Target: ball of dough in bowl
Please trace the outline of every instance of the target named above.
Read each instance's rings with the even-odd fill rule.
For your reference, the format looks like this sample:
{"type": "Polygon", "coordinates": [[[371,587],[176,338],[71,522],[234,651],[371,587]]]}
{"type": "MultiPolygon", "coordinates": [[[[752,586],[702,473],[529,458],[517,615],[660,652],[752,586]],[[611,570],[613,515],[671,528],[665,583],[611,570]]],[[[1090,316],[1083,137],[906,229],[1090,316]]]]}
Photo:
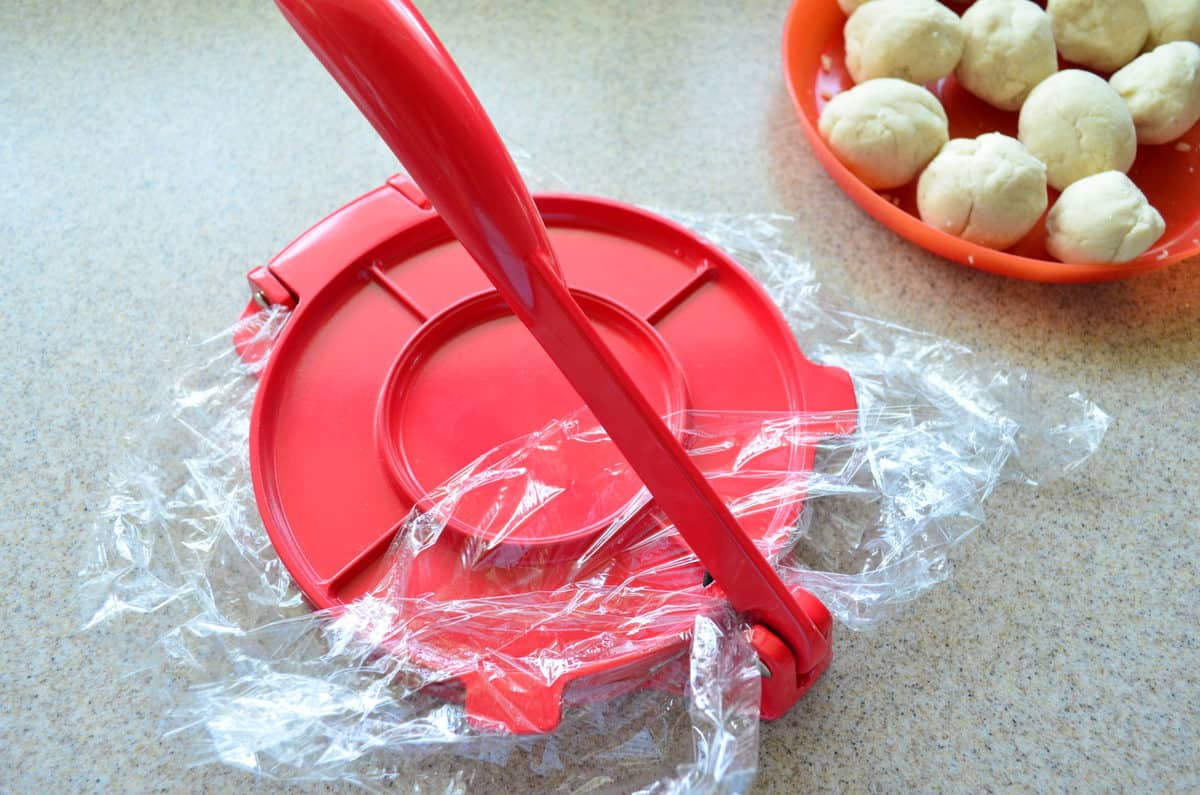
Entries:
{"type": "Polygon", "coordinates": [[[943,147],[922,173],[918,183],[917,201],[922,220],[943,231],[991,248],[1004,249],[1019,241],[1036,223],[1047,207],[1046,170],[1044,164],[1029,153],[1018,140],[998,133],[988,133],[973,139],[953,139],[943,147]]]}
{"type": "Polygon", "coordinates": [[[919,84],[937,80],[953,71],[962,54],[964,38],[960,18],[935,0],[876,0],[860,5],[844,26],[845,66],[857,84],[873,78],[892,77],[919,84]]]}
{"type": "Polygon", "coordinates": [[[1142,0],[1049,0],[1047,7],[1059,52],[1068,60],[1099,71],[1112,72],[1129,62],[1141,51],[1149,32],[1149,19],[1142,0]]]}
{"type": "Polygon", "coordinates": [[[956,77],[968,91],[997,108],[1010,111],[1018,110],[1034,86],[1057,71],[1057,52],[1048,15],[1038,6],[1028,0],[978,0],[962,16],[965,41],[963,54],[956,71],[956,77]]]}
{"type": "MultiPolygon", "coordinates": [[[[938,99],[925,88],[897,79],[883,78],[865,82],[834,97],[824,108],[819,119],[819,132],[840,160],[872,189],[894,188],[911,181],[930,160],[948,139],[948,118],[938,99]]],[[[892,0],[874,0],[882,4],[892,0]]]]}
{"type": "Polygon", "coordinates": [[[1028,150],[1046,164],[1049,184],[1059,190],[1082,178],[1107,170],[1128,171],[1136,156],[1137,140],[1132,117],[1122,98],[1100,76],[1081,70],[1065,70],[1046,79],[1033,89],[1021,109],[1018,122],[1018,137],[1028,150]]]}
{"type": "Polygon", "coordinates": [[[1149,20],[1150,30],[1146,46],[1150,50],[1166,42],[1188,40],[1200,43],[1200,0],[1143,0],[1149,20]]]}
{"type": "Polygon", "coordinates": [[[1052,255],[1063,262],[1080,263],[1123,263],[1138,257],[1153,245],[1166,229],[1163,219],[1138,188],[1125,174],[1114,170],[1091,176],[1074,183],[1063,192],[1048,214],[1046,247],[1052,255]]]}
{"type": "Polygon", "coordinates": [[[1159,46],[1151,52],[1140,56],[1113,75],[1109,83],[1125,101],[1132,115],[1139,143],[1152,145],[1166,143],[1182,136],[1200,119],[1200,45],[1189,41],[1176,41],[1159,46]]]}

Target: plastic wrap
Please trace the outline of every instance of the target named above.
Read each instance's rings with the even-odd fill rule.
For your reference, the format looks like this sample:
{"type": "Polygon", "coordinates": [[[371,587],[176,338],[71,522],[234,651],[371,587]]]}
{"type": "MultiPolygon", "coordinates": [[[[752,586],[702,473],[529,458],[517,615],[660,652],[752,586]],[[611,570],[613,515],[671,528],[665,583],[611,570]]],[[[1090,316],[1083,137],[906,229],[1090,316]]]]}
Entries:
{"type": "MultiPolygon", "coordinates": [[[[587,792],[745,791],[755,772],[760,676],[747,629],[585,410],[487,452],[427,496],[399,528],[372,592],[342,609],[312,613],[276,555],[258,517],[249,471],[248,430],[261,358],[247,364],[229,344],[235,331],[265,355],[288,313],[266,310],[202,343],[166,402],[117,469],[81,574],[84,615],[88,628],[153,615],[165,632],[144,659],[141,675],[157,683],[168,699],[166,736],[188,743],[193,760],[222,762],[281,779],[401,782],[412,791],[523,790],[587,792]],[[569,532],[555,545],[532,543],[549,506],[587,494],[585,532],[569,532]]],[[[984,521],[984,502],[1000,481],[1035,484],[1071,471],[1096,450],[1109,421],[1087,398],[985,363],[959,345],[850,312],[821,294],[807,266],[779,249],[783,217],[677,217],[743,263],[768,287],[810,359],[850,371],[860,406],[853,416],[688,413],[668,418],[693,457],[789,584],[817,595],[844,627],[867,628],[948,576],[953,548],[984,521]]]]}

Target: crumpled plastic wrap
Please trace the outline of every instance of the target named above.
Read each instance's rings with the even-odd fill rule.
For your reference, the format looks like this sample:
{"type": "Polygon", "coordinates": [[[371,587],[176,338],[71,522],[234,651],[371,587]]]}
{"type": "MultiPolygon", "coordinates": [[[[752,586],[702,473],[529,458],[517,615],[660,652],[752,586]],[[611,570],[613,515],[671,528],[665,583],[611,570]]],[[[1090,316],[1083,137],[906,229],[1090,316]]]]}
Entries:
{"type": "MultiPolygon", "coordinates": [[[[166,695],[166,737],[187,745],[196,762],[217,761],[285,780],[349,780],[370,787],[392,779],[410,791],[739,792],[749,789],[756,767],[760,675],[747,629],[585,410],[566,416],[483,455],[426,497],[399,527],[378,584],[365,597],[338,609],[312,613],[274,551],[258,516],[249,470],[247,434],[262,358],[247,364],[230,345],[234,331],[265,353],[289,315],[273,308],[201,343],[163,405],[117,467],[80,576],[86,627],[138,620],[166,630],[145,656],[131,687],[150,680],[166,695]],[[534,543],[555,503],[582,494],[594,501],[587,521],[553,545],[534,543]]],[[[772,293],[810,360],[845,368],[853,377],[859,408],[849,416],[688,412],[671,418],[690,453],[789,584],[817,595],[843,627],[866,629],[950,575],[952,550],[985,520],[984,503],[999,482],[1037,484],[1073,471],[1098,448],[1109,418],[1083,396],[982,361],[960,345],[851,312],[822,294],[807,265],[780,249],[784,216],[765,216],[675,216],[748,267],[772,293]]]]}

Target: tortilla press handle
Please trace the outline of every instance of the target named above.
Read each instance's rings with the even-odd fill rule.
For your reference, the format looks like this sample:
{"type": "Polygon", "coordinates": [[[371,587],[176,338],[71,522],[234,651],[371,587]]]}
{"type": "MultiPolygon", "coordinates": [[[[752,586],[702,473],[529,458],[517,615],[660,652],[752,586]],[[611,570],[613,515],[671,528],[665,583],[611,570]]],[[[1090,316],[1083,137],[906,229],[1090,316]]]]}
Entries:
{"type": "Polygon", "coordinates": [[[540,215],[518,171],[486,113],[452,59],[414,6],[406,0],[275,0],[290,23],[384,139],[452,231],[586,403],[735,608],[756,624],[755,643],[771,676],[764,683],[763,712],[768,717],[780,716],[820,672],[829,660],[829,613],[815,597],[795,599],[601,338],[569,293],[540,215]]]}

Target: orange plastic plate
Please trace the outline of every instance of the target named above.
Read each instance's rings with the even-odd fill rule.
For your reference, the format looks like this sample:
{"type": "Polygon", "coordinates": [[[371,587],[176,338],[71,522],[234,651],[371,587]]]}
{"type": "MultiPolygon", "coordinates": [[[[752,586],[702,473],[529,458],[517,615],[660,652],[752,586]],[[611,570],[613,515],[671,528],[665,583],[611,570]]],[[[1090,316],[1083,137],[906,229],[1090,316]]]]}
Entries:
{"type": "MultiPolygon", "coordinates": [[[[1045,248],[1044,217],[1024,239],[1006,251],[997,251],[961,239],[922,223],[917,210],[915,181],[902,188],[878,192],[866,186],[839,161],[820,136],[817,125],[821,109],[836,94],[855,85],[845,69],[842,30],[846,18],[833,0],[796,0],[790,11],[784,29],[783,54],[786,78],[805,133],[820,161],[843,190],[874,218],[908,240],[953,261],[990,272],[1043,282],[1089,282],[1121,279],[1152,271],[1200,253],[1200,123],[1178,141],[1158,146],[1141,146],[1129,175],[1166,220],[1166,231],[1154,247],[1137,259],[1120,265],[1087,265],[1063,263],[1051,258],[1045,248]]],[[[998,111],[965,91],[951,75],[930,88],[941,100],[950,120],[950,137],[974,137],[992,130],[1016,136],[1017,113],[998,111]]],[[[1051,189],[1051,206],[1059,194],[1051,189]]]]}

